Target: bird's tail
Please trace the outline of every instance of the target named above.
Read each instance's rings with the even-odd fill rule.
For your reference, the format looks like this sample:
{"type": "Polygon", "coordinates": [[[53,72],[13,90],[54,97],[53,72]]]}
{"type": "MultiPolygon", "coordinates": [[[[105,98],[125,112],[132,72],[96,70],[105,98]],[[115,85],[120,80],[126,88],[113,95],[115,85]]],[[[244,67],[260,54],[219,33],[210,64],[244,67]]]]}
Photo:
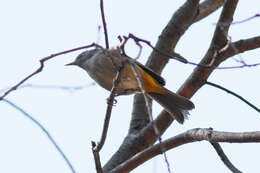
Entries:
{"type": "Polygon", "coordinates": [[[193,103],[191,101],[184,97],[176,94],[166,89],[167,92],[163,94],[159,93],[157,93],[149,92],[148,95],[166,109],[166,111],[174,117],[179,123],[183,124],[184,120],[189,114],[188,110],[190,110],[194,108],[195,107],[193,103]]]}

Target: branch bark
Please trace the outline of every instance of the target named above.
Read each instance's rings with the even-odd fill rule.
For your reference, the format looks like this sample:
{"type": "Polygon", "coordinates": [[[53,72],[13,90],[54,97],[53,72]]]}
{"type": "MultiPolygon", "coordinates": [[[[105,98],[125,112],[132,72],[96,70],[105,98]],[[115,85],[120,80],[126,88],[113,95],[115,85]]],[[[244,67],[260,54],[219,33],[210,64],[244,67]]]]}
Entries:
{"type": "Polygon", "coordinates": [[[206,17],[212,13],[213,12],[214,12],[220,7],[224,4],[224,0],[206,0],[200,4],[199,7],[199,12],[197,16],[196,17],[194,22],[200,21],[202,19],[206,17]]]}
{"type": "MultiPolygon", "coordinates": [[[[199,141],[222,142],[239,143],[243,143],[248,142],[246,143],[255,142],[260,142],[260,131],[252,132],[244,132],[240,133],[228,132],[214,131],[211,129],[202,129],[198,128],[196,129],[192,129],[185,132],[174,137],[168,139],[162,142],[166,150],[169,150],[185,144],[186,144],[199,141]]],[[[146,161],[156,156],[157,155],[161,154],[160,148],[160,144],[156,144],[142,151],[134,156],[111,171],[111,173],[128,172],[129,172],[146,161]]]]}

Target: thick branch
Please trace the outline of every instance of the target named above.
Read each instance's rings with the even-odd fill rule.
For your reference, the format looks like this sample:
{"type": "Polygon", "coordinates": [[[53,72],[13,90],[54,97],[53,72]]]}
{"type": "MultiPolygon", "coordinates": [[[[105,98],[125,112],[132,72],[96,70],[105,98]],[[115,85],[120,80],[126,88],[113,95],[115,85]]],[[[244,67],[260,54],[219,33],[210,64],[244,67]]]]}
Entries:
{"type": "MultiPolygon", "coordinates": [[[[180,38],[193,22],[195,17],[196,17],[198,12],[199,0],[187,0],[185,4],[176,11],[172,17],[167,25],[162,32],[156,44],[155,48],[167,54],[171,54],[180,38]]],[[[169,58],[166,56],[161,54],[154,50],[151,54],[146,64],[151,69],[159,74],[163,71],[162,70],[168,62],[169,58]]]]}
{"type": "Polygon", "coordinates": [[[233,15],[238,1],[237,0],[234,0],[230,1],[226,1],[223,8],[220,18],[217,24],[213,38],[210,46],[206,54],[202,60],[201,60],[200,64],[210,64],[214,59],[214,62],[212,68],[206,68],[201,66],[197,66],[194,70],[193,72],[185,82],[178,91],[179,94],[184,96],[188,98],[192,97],[196,92],[199,89],[203,86],[207,79],[213,71],[216,68],[213,68],[217,66],[222,62],[221,59],[216,59],[216,56],[219,50],[221,50],[227,43],[227,33],[229,29],[229,27],[233,19],[233,15]]]}
{"type": "Polygon", "coordinates": [[[206,0],[200,4],[199,7],[199,12],[197,16],[196,17],[194,22],[196,22],[206,17],[211,14],[211,13],[215,11],[224,4],[224,0],[206,0]]]}
{"type": "MultiPolygon", "coordinates": [[[[260,131],[252,132],[235,133],[231,132],[227,132],[213,131],[210,129],[201,129],[197,128],[199,129],[193,129],[185,132],[174,137],[168,139],[162,142],[166,150],[169,150],[188,143],[200,141],[204,140],[212,142],[224,142],[237,143],[241,143],[260,142],[260,131]]],[[[142,151],[134,156],[111,171],[112,173],[125,172],[129,172],[146,161],[156,156],[157,155],[161,154],[160,148],[160,144],[156,144],[142,151]]]]}

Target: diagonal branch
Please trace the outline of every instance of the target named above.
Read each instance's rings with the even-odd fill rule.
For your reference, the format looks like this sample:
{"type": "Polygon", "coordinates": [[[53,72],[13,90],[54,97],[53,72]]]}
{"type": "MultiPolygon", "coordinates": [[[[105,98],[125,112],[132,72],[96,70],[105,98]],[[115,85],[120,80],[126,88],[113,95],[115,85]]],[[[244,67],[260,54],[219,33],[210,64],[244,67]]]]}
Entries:
{"type": "MultiPolygon", "coordinates": [[[[186,30],[192,25],[196,16],[198,12],[199,2],[199,0],[187,0],[174,14],[166,26],[163,30],[155,46],[155,49],[165,53],[170,55],[173,51],[177,43],[186,30]]],[[[165,67],[169,60],[170,59],[166,56],[161,54],[154,50],[153,50],[146,64],[151,69],[159,74],[161,73],[163,68],[165,67]]]]}
{"type": "Polygon", "coordinates": [[[202,2],[199,6],[199,12],[197,16],[196,17],[194,22],[197,22],[211,14],[213,12],[214,12],[220,7],[224,4],[224,0],[206,0],[202,2]]]}
{"type": "Polygon", "coordinates": [[[203,86],[207,79],[217,66],[222,62],[221,58],[217,57],[219,51],[227,45],[227,35],[231,22],[232,24],[233,17],[236,7],[238,1],[237,0],[234,0],[230,1],[225,1],[225,2],[221,15],[217,24],[211,44],[206,54],[202,60],[201,60],[200,64],[208,64],[212,62],[214,59],[214,63],[212,68],[206,68],[201,66],[197,66],[194,70],[193,72],[185,82],[178,91],[179,94],[188,98],[192,97],[196,92],[199,89],[203,86]]]}

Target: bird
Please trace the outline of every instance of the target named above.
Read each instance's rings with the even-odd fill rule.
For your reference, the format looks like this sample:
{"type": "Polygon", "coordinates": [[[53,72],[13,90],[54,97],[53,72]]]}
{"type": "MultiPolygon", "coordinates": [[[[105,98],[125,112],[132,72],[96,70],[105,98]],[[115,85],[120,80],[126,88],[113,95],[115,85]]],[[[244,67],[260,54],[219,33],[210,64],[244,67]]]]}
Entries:
{"type": "Polygon", "coordinates": [[[137,77],[132,67],[134,66],[140,77],[140,79],[143,85],[143,88],[149,97],[159,103],[176,121],[183,125],[185,119],[189,116],[189,112],[187,112],[195,107],[193,103],[188,99],[180,95],[176,94],[164,87],[165,85],[165,80],[158,74],[149,68],[143,65],[136,60],[130,57],[123,53],[121,49],[117,47],[107,49],[101,48],[96,48],[89,50],[87,50],[79,54],[73,62],[66,64],[67,66],[74,65],[79,67],[86,71],[92,79],[96,81],[100,86],[109,91],[113,88],[113,82],[118,71],[121,67],[121,77],[118,84],[116,91],[116,96],[133,94],[134,93],[142,93],[142,89],[138,83],[137,77]]]}

